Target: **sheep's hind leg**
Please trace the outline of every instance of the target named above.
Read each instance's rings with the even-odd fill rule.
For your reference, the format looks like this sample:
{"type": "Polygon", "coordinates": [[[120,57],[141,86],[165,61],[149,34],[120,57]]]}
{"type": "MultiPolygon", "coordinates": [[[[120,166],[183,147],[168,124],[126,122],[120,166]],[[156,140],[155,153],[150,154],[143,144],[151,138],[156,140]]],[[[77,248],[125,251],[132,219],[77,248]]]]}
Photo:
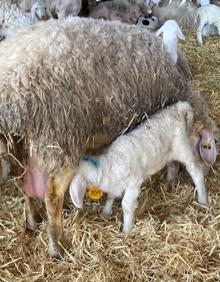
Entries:
{"type": "Polygon", "coordinates": [[[27,230],[36,230],[38,225],[42,220],[42,218],[39,213],[36,207],[35,203],[35,199],[31,198],[32,197],[25,196],[25,210],[26,222],[26,226],[25,226],[27,230]]]}
{"type": "Polygon", "coordinates": [[[62,246],[65,246],[65,242],[63,228],[63,222],[62,211],[65,193],[71,180],[73,176],[73,170],[68,168],[64,170],[60,173],[50,179],[47,188],[45,196],[45,202],[48,218],[48,226],[49,248],[49,254],[53,257],[58,258],[62,255],[63,251],[62,246]]]}

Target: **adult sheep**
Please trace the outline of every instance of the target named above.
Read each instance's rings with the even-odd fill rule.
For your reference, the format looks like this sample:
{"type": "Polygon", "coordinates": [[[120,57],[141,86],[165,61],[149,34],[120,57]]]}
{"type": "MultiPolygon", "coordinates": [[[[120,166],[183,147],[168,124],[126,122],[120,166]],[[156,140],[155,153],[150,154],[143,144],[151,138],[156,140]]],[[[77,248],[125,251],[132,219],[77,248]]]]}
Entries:
{"type": "Polygon", "coordinates": [[[74,174],[74,168],[85,151],[88,139],[98,133],[110,135],[108,140],[112,140],[124,131],[135,126],[145,117],[168,105],[180,100],[187,100],[192,93],[190,88],[186,81],[179,72],[164,48],[161,40],[157,39],[154,35],[135,26],[131,26],[115,21],[111,22],[75,17],[62,21],[51,20],[18,32],[7,40],[1,43],[0,54],[0,133],[24,137],[24,142],[22,154],[26,173],[24,180],[24,190],[26,194],[26,209],[27,223],[30,228],[36,229],[36,214],[32,197],[37,196],[45,201],[48,218],[49,251],[53,258],[59,256],[60,248],[59,242],[63,243],[62,210],[64,195],[74,174]]]}

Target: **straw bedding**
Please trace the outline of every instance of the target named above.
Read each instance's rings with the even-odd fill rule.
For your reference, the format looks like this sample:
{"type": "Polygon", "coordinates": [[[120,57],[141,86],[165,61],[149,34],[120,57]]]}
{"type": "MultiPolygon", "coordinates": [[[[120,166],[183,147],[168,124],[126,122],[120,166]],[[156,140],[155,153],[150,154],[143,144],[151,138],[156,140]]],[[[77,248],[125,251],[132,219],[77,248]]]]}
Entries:
{"type": "MultiPolygon", "coordinates": [[[[112,216],[107,219],[98,214],[103,204],[104,199],[99,202],[91,202],[87,199],[83,211],[78,211],[71,206],[68,201],[64,211],[64,225],[70,245],[62,261],[54,261],[50,259],[47,251],[46,230],[46,221],[42,223],[36,233],[25,232],[24,225],[23,199],[20,180],[12,178],[0,188],[0,281],[120,281],[220,281],[220,241],[219,237],[220,219],[220,192],[219,188],[220,178],[220,160],[219,155],[217,161],[207,179],[206,184],[209,191],[210,203],[208,207],[202,207],[197,203],[194,189],[191,182],[185,173],[181,173],[179,184],[172,186],[167,185],[165,178],[165,171],[147,181],[143,188],[139,201],[135,225],[130,234],[126,236],[121,232],[122,216],[120,201],[115,204],[112,216]]],[[[194,87],[200,89],[210,108],[211,115],[220,123],[220,46],[218,37],[206,39],[204,46],[197,46],[194,32],[187,32],[187,39],[183,48],[187,56],[192,71],[194,87]]]]}

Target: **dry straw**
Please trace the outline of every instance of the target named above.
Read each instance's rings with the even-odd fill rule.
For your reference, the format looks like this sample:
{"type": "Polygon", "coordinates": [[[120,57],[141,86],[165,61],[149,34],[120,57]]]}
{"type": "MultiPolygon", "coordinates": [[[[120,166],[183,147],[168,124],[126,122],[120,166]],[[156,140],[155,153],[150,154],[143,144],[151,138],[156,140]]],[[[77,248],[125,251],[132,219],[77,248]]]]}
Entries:
{"type": "MultiPolygon", "coordinates": [[[[64,222],[66,233],[70,243],[62,261],[54,261],[49,258],[47,248],[46,222],[43,222],[36,233],[24,232],[24,213],[23,206],[24,202],[21,191],[21,183],[17,180],[10,180],[0,189],[2,201],[0,212],[0,281],[38,281],[83,281],[184,281],[220,281],[220,188],[220,161],[219,157],[207,179],[206,185],[209,191],[210,205],[204,208],[197,203],[194,189],[186,174],[182,173],[178,184],[174,186],[168,186],[165,180],[165,171],[159,174],[148,181],[143,188],[139,201],[139,207],[137,212],[136,223],[130,234],[126,236],[121,232],[122,216],[120,201],[115,205],[112,216],[106,219],[99,214],[103,201],[95,203],[87,201],[83,210],[79,212],[69,205],[64,210],[64,222]]],[[[186,54],[192,70],[194,87],[200,89],[210,107],[211,114],[219,124],[220,121],[220,46],[218,37],[208,38],[201,47],[196,44],[194,32],[187,32],[187,38],[185,43],[182,47],[186,54]]]]}

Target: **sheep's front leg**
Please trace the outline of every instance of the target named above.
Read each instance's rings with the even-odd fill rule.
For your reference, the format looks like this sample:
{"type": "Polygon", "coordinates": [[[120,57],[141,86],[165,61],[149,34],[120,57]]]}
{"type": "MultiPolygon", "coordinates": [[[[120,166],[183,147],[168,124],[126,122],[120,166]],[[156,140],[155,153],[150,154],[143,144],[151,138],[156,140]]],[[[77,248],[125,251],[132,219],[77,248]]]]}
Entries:
{"type": "Polygon", "coordinates": [[[124,219],[123,232],[128,234],[133,225],[134,218],[134,214],[137,207],[137,200],[139,193],[139,188],[137,185],[136,187],[130,188],[130,187],[125,190],[125,193],[122,200],[122,206],[124,219]]]}
{"type": "Polygon", "coordinates": [[[49,248],[49,252],[52,257],[59,258],[63,251],[62,247],[65,243],[63,231],[63,224],[62,211],[65,193],[71,180],[73,176],[73,169],[66,169],[57,175],[51,178],[49,181],[45,195],[45,202],[48,218],[48,226],[49,248]]]}
{"type": "Polygon", "coordinates": [[[42,220],[42,218],[39,213],[35,205],[35,199],[32,198],[25,195],[25,207],[26,225],[26,229],[31,230],[36,230],[38,225],[42,220]]]}
{"type": "Polygon", "coordinates": [[[110,194],[109,195],[108,193],[107,198],[104,208],[103,208],[101,213],[103,214],[101,215],[107,215],[111,214],[113,205],[115,198],[115,197],[110,194]]]}

